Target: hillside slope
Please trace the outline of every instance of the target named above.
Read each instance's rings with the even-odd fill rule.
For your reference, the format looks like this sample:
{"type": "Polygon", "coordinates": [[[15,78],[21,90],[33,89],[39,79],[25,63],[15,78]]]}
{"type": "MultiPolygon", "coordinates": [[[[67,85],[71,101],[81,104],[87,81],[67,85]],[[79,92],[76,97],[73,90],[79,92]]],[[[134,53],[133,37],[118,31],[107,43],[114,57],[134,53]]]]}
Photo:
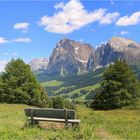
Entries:
{"type": "MultiPolygon", "coordinates": [[[[104,70],[105,72],[106,67],[102,68],[101,68],[94,71],[89,72],[84,74],[78,75],[73,75],[65,77],[50,77],[43,75],[38,75],[37,77],[38,79],[41,83],[43,87],[45,87],[46,90],[49,96],[54,96],[61,95],[66,98],[69,98],[74,99],[80,101],[91,100],[94,96],[94,90],[100,86],[100,82],[102,81],[102,77],[104,70]]],[[[134,72],[139,79],[140,81],[140,65],[131,65],[132,68],[134,72]]]]}
{"type": "MultiPolygon", "coordinates": [[[[80,101],[84,101],[90,92],[94,90],[100,86],[99,83],[100,83],[102,79],[102,75],[104,71],[107,68],[101,68],[103,69],[98,69],[98,70],[87,73],[80,75],[73,75],[65,77],[54,77],[54,79],[50,79],[45,82],[41,82],[42,85],[46,90],[49,96],[55,96],[60,95],[66,98],[69,98],[74,99],[80,101]]],[[[38,78],[40,80],[41,80],[39,76],[38,78]]],[[[44,78],[43,80],[45,80],[44,78]]]]}

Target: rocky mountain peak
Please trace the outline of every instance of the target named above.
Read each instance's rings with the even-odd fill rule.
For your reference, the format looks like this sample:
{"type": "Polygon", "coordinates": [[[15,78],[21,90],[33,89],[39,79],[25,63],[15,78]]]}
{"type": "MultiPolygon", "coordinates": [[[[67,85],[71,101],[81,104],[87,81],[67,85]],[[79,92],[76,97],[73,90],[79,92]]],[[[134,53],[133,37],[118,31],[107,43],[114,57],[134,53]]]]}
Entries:
{"type": "Polygon", "coordinates": [[[131,50],[132,51],[133,50],[134,52],[137,48],[139,51],[140,47],[140,44],[137,43],[130,39],[121,37],[112,37],[108,42],[109,45],[113,48],[119,51],[124,51],[122,50],[127,51],[131,50]]]}
{"type": "Polygon", "coordinates": [[[132,40],[127,38],[115,36],[114,36],[108,41],[111,43],[116,43],[114,42],[122,43],[122,45],[126,45],[127,46],[129,44],[135,42],[132,40]]]}
{"type": "Polygon", "coordinates": [[[56,47],[53,51],[50,57],[49,62],[48,70],[50,71],[54,71],[54,73],[62,73],[62,71],[66,73],[71,73],[71,71],[75,71],[75,73],[78,73],[82,71],[86,70],[86,66],[90,55],[94,52],[94,48],[90,45],[85,43],[83,43],[68,39],[67,40],[66,38],[61,40],[57,43],[56,47]]]}
{"type": "Polygon", "coordinates": [[[92,55],[89,59],[88,63],[89,69],[94,69],[99,66],[105,66],[109,64],[114,62],[115,60],[120,59],[124,59],[128,62],[127,63],[131,64],[135,63],[139,63],[140,59],[140,44],[137,43],[130,39],[119,37],[112,37],[107,43],[100,45],[101,46],[97,48],[95,54],[92,55]]]}
{"type": "Polygon", "coordinates": [[[48,59],[46,58],[35,58],[37,59],[32,59],[29,63],[30,66],[32,71],[35,72],[39,70],[39,71],[43,71],[47,70],[48,63],[48,59]]]}
{"type": "Polygon", "coordinates": [[[61,39],[56,45],[56,48],[63,47],[67,46],[66,45],[64,45],[70,42],[70,39],[64,38],[65,39],[61,39]]]}
{"type": "Polygon", "coordinates": [[[83,63],[87,63],[89,56],[89,54],[93,54],[91,53],[95,50],[94,49],[90,44],[78,42],[73,40],[68,39],[64,38],[66,39],[63,39],[59,42],[57,43],[56,48],[60,48],[58,49],[62,51],[60,52],[64,51],[62,52],[66,52],[66,51],[70,53],[68,54],[74,57],[79,61],[81,61],[83,63]]]}

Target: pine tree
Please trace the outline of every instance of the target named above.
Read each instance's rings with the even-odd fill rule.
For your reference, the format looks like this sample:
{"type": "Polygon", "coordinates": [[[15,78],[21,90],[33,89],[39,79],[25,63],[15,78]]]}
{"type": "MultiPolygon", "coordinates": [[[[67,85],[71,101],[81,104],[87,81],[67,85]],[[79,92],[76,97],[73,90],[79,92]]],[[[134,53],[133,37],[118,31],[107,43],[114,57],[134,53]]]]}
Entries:
{"type": "Polygon", "coordinates": [[[37,106],[42,104],[42,99],[43,101],[46,97],[45,93],[41,90],[40,86],[36,80],[35,76],[33,74],[30,69],[29,65],[25,64],[21,59],[17,59],[17,60],[12,59],[11,62],[8,63],[5,69],[5,72],[1,75],[0,90],[0,102],[13,103],[22,103],[32,105],[37,105],[37,106]]]}
{"type": "Polygon", "coordinates": [[[101,83],[101,87],[96,94],[95,98],[93,100],[92,105],[91,103],[92,108],[99,109],[105,109],[103,110],[112,109],[126,107],[130,106],[135,108],[137,105],[138,101],[140,98],[140,85],[136,77],[132,71],[129,65],[123,60],[119,60],[115,62],[114,65],[110,65],[108,69],[105,72],[103,76],[103,82],[101,83]]]}

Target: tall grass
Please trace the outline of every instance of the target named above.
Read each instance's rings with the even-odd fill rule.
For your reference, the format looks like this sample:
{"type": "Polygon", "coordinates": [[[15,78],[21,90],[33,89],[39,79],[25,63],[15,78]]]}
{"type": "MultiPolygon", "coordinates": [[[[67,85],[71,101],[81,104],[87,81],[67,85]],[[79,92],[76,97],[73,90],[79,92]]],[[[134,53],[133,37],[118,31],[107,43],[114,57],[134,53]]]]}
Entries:
{"type": "Polygon", "coordinates": [[[83,106],[78,106],[77,109],[77,118],[80,118],[81,120],[80,128],[75,130],[69,127],[70,128],[64,129],[63,127],[53,128],[48,128],[28,127],[22,128],[26,120],[26,118],[24,114],[23,109],[27,107],[28,106],[22,105],[21,105],[0,104],[0,140],[9,139],[15,140],[18,139],[23,140],[21,139],[28,140],[46,140],[51,139],[49,140],[70,139],[74,140],[77,139],[97,139],[102,140],[107,139],[116,140],[121,139],[119,140],[128,139],[140,139],[140,110],[124,110],[104,111],[94,111],[83,106]]]}

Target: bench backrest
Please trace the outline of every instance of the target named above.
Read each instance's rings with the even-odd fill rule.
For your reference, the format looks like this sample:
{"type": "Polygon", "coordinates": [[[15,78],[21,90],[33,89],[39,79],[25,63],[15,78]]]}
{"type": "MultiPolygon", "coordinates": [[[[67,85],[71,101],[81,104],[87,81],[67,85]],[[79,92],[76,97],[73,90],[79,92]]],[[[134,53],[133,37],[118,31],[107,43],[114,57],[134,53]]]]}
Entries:
{"type": "Polygon", "coordinates": [[[26,108],[28,109],[24,109],[25,113],[26,116],[28,117],[32,117],[33,114],[33,117],[37,117],[48,118],[54,118],[65,119],[66,117],[66,112],[67,114],[67,118],[70,119],[75,119],[75,110],[71,110],[59,109],[45,108],[26,108]]]}

